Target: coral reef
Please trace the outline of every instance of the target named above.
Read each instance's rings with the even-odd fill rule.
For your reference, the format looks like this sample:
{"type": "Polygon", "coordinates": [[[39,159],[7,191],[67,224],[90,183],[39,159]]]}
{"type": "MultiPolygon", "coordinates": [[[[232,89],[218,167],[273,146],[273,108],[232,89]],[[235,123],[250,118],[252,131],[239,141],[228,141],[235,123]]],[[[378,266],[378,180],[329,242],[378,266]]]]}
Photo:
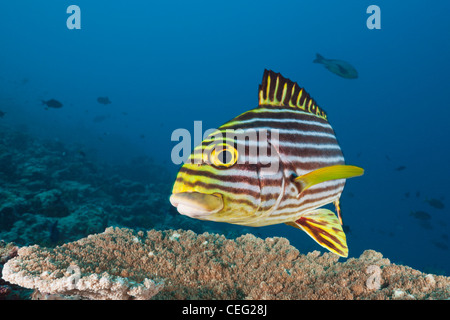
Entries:
{"type": "MultiPolygon", "coordinates": [[[[27,299],[31,293],[30,290],[23,290],[20,286],[13,285],[0,278],[0,300],[11,299],[27,299]]],[[[19,248],[15,244],[11,243],[7,243],[0,240],[0,275],[2,272],[2,268],[3,264],[7,262],[10,259],[16,256],[19,248]]]]}
{"type": "Polygon", "coordinates": [[[102,232],[108,226],[117,226],[138,229],[149,229],[188,228],[200,233],[206,231],[224,233],[228,236],[240,236],[246,228],[237,226],[217,226],[188,218],[178,214],[168,201],[172,186],[166,182],[173,180],[167,170],[148,157],[138,157],[128,163],[117,165],[107,164],[96,161],[93,155],[78,145],[65,145],[57,140],[42,140],[31,136],[24,132],[18,132],[0,126],[0,239],[22,246],[36,244],[49,247],[80,239],[94,233],[102,232]]]}
{"type": "Polygon", "coordinates": [[[264,240],[249,234],[234,239],[228,239],[222,235],[206,233],[196,235],[193,231],[171,230],[161,231],[151,230],[146,232],[110,227],[101,233],[53,248],[45,248],[37,245],[19,248],[17,256],[6,263],[3,270],[3,278],[12,283],[40,291],[38,295],[57,294],[62,297],[77,296],[93,299],[305,299],[448,299],[450,295],[450,278],[423,273],[405,266],[393,264],[377,252],[368,249],[358,258],[351,258],[339,263],[337,256],[327,253],[321,254],[316,251],[303,256],[283,238],[268,238],[264,240]]]}
{"type": "Polygon", "coordinates": [[[65,145],[57,140],[39,140],[27,134],[0,127],[0,240],[0,268],[0,299],[301,299],[449,299],[449,278],[420,272],[405,266],[393,264],[379,253],[368,250],[357,259],[353,258],[340,262],[333,254],[314,252],[303,256],[283,238],[268,238],[264,240],[245,233],[256,233],[257,229],[194,220],[176,213],[168,200],[172,178],[166,170],[148,157],[139,157],[126,164],[116,165],[100,163],[88,152],[78,145],[65,145]]]}
{"type": "Polygon", "coordinates": [[[16,246],[12,243],[7,243],[1,240],[0,241],[0,264],[4,264],[5,263],[10,259],[16,256],[17,255],[18,247],[16,246]]]}

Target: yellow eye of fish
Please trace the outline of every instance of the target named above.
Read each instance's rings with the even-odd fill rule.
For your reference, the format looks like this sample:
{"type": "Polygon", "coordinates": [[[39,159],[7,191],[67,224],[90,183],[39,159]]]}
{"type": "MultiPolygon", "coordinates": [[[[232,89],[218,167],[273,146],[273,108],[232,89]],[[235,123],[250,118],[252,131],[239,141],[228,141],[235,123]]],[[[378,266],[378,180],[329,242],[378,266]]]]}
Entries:
{"type": "Polygon", "coordinates": [[[217,167],[230,167],[236,163],[238,157],[238,153],[237,149],[227,144],[223,144],[222,146],[216,146],[211,152],[210,156],[210,160],[213,165],[217,167]]]}

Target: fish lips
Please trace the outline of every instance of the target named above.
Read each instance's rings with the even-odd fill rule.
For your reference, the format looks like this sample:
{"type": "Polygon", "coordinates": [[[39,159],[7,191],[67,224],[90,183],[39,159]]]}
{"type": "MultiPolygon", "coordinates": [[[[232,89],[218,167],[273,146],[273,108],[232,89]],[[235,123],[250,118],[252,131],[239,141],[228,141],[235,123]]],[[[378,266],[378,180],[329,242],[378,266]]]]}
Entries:
{"type": "Polygon", "coordinates": [[[180,193],[175,193],[170,196],[170,201],[172,205],[176,207],[179,213],[193,218],[199,218],[210,215],[214,213],[218,212],[223,209],[224,205],[222,196],[219,194],[208,194],[197,192],[184,192],[180,193]]]}

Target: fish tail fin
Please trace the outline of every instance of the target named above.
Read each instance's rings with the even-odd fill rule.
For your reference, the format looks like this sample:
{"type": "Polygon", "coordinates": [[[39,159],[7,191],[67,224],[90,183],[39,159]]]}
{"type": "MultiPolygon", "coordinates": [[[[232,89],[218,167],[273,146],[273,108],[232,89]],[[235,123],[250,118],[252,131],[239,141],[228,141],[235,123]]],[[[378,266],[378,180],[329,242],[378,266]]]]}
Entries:
{"type": "Polygon", "coordinates": [[[321,55],[317,53],[316,54],[316,59],[312,62],[317,63],[323,63],[323,61],[325,58],[321,55]]]}
{"type": "Polygon", "coordinates": [[[348,257],[348,249],[346,240],[346,236],[339,220],[333,212],[327,209],[317,209],[306,214],[294,222],[289,223],[287,224],[303,230],[321,246],[338,255],[344,257],[348,257]]]}

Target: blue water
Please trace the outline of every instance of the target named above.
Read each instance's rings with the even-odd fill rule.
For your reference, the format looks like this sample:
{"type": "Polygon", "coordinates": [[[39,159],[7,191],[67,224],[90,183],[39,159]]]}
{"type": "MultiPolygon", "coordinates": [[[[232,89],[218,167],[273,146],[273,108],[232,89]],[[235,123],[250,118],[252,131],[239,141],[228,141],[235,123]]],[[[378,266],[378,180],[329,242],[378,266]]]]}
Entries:
{"type": "MultiPolygon", "coordinates": [[[[366,249],[375,249],[393,261],[419,269],[450,274],[449,235],[450,218],[449,117],[450,63],[449,18],[450,3],[438,0],[431,5],[422,1],[239,1],[172,1],[148,2],[61,0],[29,1],[16,0],[1,3],[0,10],[0,109],[6,113],[1,122],[11,127],[24,128],[35,137],[56,138],[65,143],[78,143],[88,150],[95,150],[99,160],[119,163],[143,154],[150,156],[175,175],[179,167],[171,162],[171,151],[177,142],[170,141],[174,129],[185,128],[193,133],[194,121],[202,121],[203,129],[214,128],[257,105],[257,90],[265,67],[280,73],[302,85],[326,112],[339,140],[347,162],[365,168],[365,176],[348,180],[341,203],[345,223],[352,230],[347,234],[350,256],[358,256],[366,249]],[[317,52],[328,58],[346,60],[358,69],[359,78],[354,80],[343,79],[313,62],[317,52]],[[377,4],[381,10],[381,29],[369,30],[366,25],[368,5],[377,4]],[[81,10],[81,29],[69,30],[66,25],[68,5],[78,5],[81,10]],[[424,228],[409,212],[423,210],[431,215],[431,229],[424,228]],[[54,98],[62,102],[63,108],[45,110],[40,101],[54,98]],[[438,210],[424,201],[428,198],[440,199],[446,206],[438,210]],[[113,103],[101,106],[96,99],[107,95],[113,103]],[[104,121],[92,121],[97,116],[105,116],[104,121]],[[407,167],[400,172],[395,169],[401,166],[407,167]]],[[[296,229],[281,225],[251,229],[261,236],[284,236],[302,252],[322,249],[304,233],[296,229]]]]}

